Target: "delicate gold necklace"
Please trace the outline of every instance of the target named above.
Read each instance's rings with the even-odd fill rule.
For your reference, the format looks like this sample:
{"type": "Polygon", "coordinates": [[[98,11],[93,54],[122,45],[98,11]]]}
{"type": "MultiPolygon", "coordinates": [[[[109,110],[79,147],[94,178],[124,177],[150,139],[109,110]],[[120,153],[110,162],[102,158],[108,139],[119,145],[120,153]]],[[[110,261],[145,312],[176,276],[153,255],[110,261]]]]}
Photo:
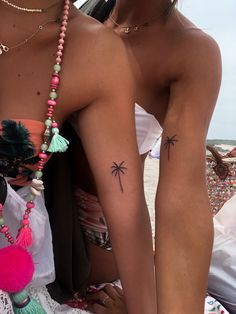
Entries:
{"type": "Polygon", "coordinates": [[[29,13],[44,13],[49,9],[55,5],[59,2],[58,0],[46,8],[28,8],[19,6],[14,4],[7,0],[1,0],[2,2],[11,7],[20,11],[26,12],[29,13]]]}
{"type": "Polygon", "coordinates": [[[115,21],[111,15],[110,15],[108,19],[115,25],[121,29],[123,29],[123,33],[127,34],[127,35],[131,33],[132,32],[137,32],[142,28],[148,27],[150,24],[152,22],[161,17],[159,16],[153,17],[153,18],[146,21],[142,23],[134,25],[129,25],[123,26],[115,21]]]}
{"type": "Polygon", "coordinates": [[[3,44],[0,40],[0,54],[1,56],[4,52],[6,53],[13,49],[17,48],[25,44],[33,38],[41,31],[42,31],[47,24],[58,21],[56,20],[50,20],[46,22],[42,24],[41,24],[37,27],[36,31],[35,31],[28,37],[22,41],[12,46],[7,46],[9,45],[3,44]]]}

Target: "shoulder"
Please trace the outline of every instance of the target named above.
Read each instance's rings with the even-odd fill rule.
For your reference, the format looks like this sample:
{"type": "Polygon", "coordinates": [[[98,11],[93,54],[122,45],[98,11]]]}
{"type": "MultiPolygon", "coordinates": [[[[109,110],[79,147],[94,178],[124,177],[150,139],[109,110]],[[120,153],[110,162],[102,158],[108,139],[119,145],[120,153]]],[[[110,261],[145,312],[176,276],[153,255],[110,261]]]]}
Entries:
{"type": "Polygon", "coordinates": [[[219,47],[216,41],[209,35],[200,29],[185,17],[181,14],[178,11],[175,15],[174,21],[170,28],[170,33],[172,31],[177,53],[178,63],[180,65],[179,69],[182,74],[200,73],[208,73],[209,76],[214,75],[220,79],[221,73],[221,55],[219,47]]]}
{"type": "Polygon", "coordinates": [[[177,19],[170,28],[170,33],[172,33],[172,41],[173,39],[172,49],[176,52],[172,60],[172,66],[174,69],[172,73],[171,93],[171,107],[176,109],[176,112],[186,115],[188,120],[193,124],[194,122],[198,121],[197,116],[208,123],[217,100],[221,82],[221,57],[218,45],[214,39],[193,24],[182,15],[177,15],[177,19]]]}
{"type": "Polygon", "coordinates": [[[91,17],[86,15],[82,12],[78,11],[71,21],[69,37],[70,44],[74,46],[74,51],[81,51],[86,52],[86,55],[92,53],[93,57],[98,56],[101,54],[115,54],[124,52],[124,46],[121,39],[111,30],[106,27],[101,23],[91,17]],[[119,50],[116,52],[117,48],[119,50]]]}
{"type": "Polygon", "coordinates": [[[65,77],[70,94],[70,98],[73,102],[73,111],[79,109],[91,103],[96,99],[104,97],[104,95],[114,94],[117,90],[116,86],[120,86],[120,81],[132,88],[132,76],[130,72],[126,50],[122,41],[113,31],[108,29],[99,22],[88,16],[78,11],[72,19],[68,28],[67,45],[65,48],[65,66],[66,70],[65,77]],[[78,97],[78,86],[80,91],[78,97]]]}

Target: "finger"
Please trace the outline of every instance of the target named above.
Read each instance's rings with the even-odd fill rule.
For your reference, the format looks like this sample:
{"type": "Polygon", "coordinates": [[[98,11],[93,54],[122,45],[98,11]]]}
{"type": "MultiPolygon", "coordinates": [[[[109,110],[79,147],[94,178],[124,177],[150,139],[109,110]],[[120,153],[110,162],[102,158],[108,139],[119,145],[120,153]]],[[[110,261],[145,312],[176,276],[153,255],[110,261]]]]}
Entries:
{"type": "Polygon", "coordinates": [[[117,294],[121,297],[125,297],[124,296],[123,290],[119,287],[115,285],[112,287],[116,290],[117,294]]]}
{"type": "Polygon", "coordinates": [[[104,308],[102,305],[101,305],[97,303],[95,304],[90,307],[90,311],[95,314],[105,314],[106,312],[105,306],[104,308]]]}
{"type": "Polygon", "coordinates": [[[112,307],[113,303],[113,301],[107,293],[101,290],[102,291],[100,291],[95,295],[91,295],[90,301],[91,300],[98,302],[101,305],[108,308],[112,307]]]}
{"type": "Polygon", "coordinates": [[[87,299],[90,300],[94,301],[98,301],[106,297],[108,295],[102,290],[101,290],[97,292],[86,296],[87,299]]]}
{"type": "Polygon", "coordinates": [[[104,292],[105,290],[105,292],[111,299],[116,300],[119,296],[120,298],[120,294],[118,294],[117,290],[111,285],[110,284],[106,285],[103,289],[104,292]]]}

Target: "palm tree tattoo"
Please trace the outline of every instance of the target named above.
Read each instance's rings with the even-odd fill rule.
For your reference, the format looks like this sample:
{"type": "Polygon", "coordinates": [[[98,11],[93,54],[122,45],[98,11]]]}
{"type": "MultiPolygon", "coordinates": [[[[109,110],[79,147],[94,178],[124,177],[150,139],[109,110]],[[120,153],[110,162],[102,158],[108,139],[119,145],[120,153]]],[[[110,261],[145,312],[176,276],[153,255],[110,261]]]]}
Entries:
{"type": "Polygon", "coordinates": [[[165,140],[164,141],[164,148],[167,150],[168,154],[168,160],[170,160],[170,151],[171,145],[174,146],[177,141],[178,143],[178,140],[176,138],[177,135],[173,135],[175,136],[169,137],[167,136],[165,140]]]}
{"type": "Polygon", "coordinates": [[[122,193],[124,192],[123,187],[121,180],[121,175],[123,174],[124,176],[125,172],[123,171],[127,170],[127,168],[123,166],[125,162],[126,161],[123,161],[119,164],[115,162],[113,162],[113,165],[111,167],[112,171],[111,173],[116,177],[118,177],[119,183],[120,188],[122,193]]]}

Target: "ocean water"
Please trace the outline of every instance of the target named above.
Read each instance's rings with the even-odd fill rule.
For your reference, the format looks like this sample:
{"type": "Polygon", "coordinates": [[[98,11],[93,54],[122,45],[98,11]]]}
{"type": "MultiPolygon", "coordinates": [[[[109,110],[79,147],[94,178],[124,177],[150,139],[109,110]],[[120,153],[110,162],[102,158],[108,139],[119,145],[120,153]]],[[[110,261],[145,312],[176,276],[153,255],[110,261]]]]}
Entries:
{"type": "MultiPolygon", "coordinates": [[[[221,139],[236,140],[236,20],[235,16],[236,12],[236,0],[179,0],[179,10],[196,24],[200,28],[209,34],[217,41],[221,51],[222,57],[223,73],[221,89],[219,96],[209,129],[208,136],[209,139],[221,139]]],[[[86,1],[83,0],[79,0],[75,3],[78,7],[86,1]]]]}

